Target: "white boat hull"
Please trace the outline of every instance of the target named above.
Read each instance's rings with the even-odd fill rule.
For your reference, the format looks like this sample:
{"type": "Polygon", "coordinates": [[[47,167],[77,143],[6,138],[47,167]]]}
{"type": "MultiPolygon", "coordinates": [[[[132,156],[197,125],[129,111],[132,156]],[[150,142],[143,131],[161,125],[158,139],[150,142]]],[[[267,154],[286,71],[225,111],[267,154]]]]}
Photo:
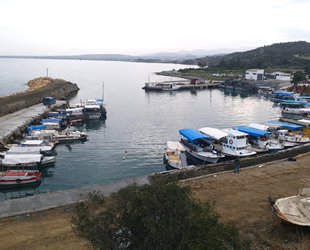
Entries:
{"type": "Polygon", "coordinates": [[[198,153],[188,148],[184,145],[183,145],[187,153],[191,155],[193,157],[203,162],[208,163],[217,163],[220,158],[224,158],[226,156],[222,155],[218,156],[219,155],[209,152],[198,152],[198,153]]]}

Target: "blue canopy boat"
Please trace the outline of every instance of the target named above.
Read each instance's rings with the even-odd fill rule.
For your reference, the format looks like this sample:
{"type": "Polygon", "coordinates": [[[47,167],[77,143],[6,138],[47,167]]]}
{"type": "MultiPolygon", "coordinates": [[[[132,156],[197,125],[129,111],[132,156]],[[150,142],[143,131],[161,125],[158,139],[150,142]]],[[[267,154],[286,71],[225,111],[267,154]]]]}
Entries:
{"type": "Polygon", "coordinates": [[[200,164],[211,163],[215,163],[221,158],[225,157],[225,155],[215,149],[213,144],[212,143],[212,138],[209,137],[205,135],[194,129],[186,128],[188,129],[183,129],[179,130],[179,132],[182,137],[180,142],[185,149],[188,154],[194,158],[194,160],[200,164]]]}
{"type": "Polygon", "coordinates": [[[284,149],[284,146],[282,145],[276,140],[274,139],[272,140],[268,137],[273,133],[269,131],[259,129],[251,127],[241,126],[236,126],[232,128],[248,134],[249,136],[249,140],[252,146],[254,147],[253,150],[256,148],[257,153],[261,153],[267,151],[278,151],[284,149]]]}
{"type": "Polygon", "coordinates": [[[309,129],[307,125],[303,126],[302,125],[290,124],[280,122],[272,121],[268,121],[268,123],[280,125],[282,127],[288,130],[277,130],[276,132],[278,133],[279,139],[285,140],[289,142],[298,143],[308,143],[310,142],[310,138],[308,136],[308,131],[309,129]],[[289,131],[290,133],[287,132],[289,131]]]}
{"type": "Polygon", "coordinates": [[[273,95],[272,101],[277,102],[281,102],[283,100],[295,100],[294,97],[294,93],[290,92],[285,92],[275,91],[274,90],[273,95]]]}

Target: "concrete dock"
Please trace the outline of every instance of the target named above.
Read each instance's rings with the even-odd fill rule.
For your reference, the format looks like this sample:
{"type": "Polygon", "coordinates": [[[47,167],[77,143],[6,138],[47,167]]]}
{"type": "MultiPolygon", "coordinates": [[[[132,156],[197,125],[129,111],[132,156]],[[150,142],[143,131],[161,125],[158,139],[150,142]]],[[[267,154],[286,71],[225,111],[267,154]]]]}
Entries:
{"type": "Polygon", "coordinates": [[[155,82],[145,83],[145,86],[141,89],[144,89],[148,91],[162,91],[164,87],[165,88],[174,83],[179,86],[180,86],[179,90],[184,90],[203,89],[218,88],[218,87],[220,84],[220,82],[211,82],[213,81],[205,82],[201,82],[193,84],[192,80],[176,80],[178,81],[173,81],[155,82]]]}
{"type": "Polygon", "coordinates": [[[11,137],[13,134],[18,132],[21,127],[26,126],[37,117],[38,117],[43,114],[49,110],[47,106],[45,106],[42,104],[38,104],[27,108],[23,109],[13,113],[0,117],[0,142],[4,141],[7,138],[11,137]]]}
{"type": "Polygon", "coordinates": [[[109,195],[130,184],[135,183],[139,185],[148,184],[148,175],[146,176],[142,176],[130,178],[122,180],[105,183],[62,191],[47,193],[15,199],[9,200],[5,200],[0,202],[0,218],[24,214],[28,213],[33,212],[41,211],[60,206],[69,205],[85,199],[86,195],[90,192],[97,191],[101,191],[105,196],[109,195]]]}

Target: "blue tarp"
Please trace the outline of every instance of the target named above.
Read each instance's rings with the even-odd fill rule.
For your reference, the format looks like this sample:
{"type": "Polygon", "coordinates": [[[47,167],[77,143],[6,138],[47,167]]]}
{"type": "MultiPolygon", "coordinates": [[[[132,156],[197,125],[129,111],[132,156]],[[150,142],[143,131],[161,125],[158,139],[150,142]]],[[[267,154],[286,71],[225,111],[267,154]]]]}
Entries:
{"type": "Polygon", "coordinates": [[[46,125],[32,125],[34,126],[29,126],[28,129],[28,134],[31,130],[44,129],[46,128],[46,125]]]}
{"type": "Polygon", "coordinates": [[[284,127],[282,128],[285,128],[289,129],[296,130],[303,128],[303,126],[294,124],[289,124],[273,121],[268,121],[268,123],[278,124],[282,126],[284,127]]]}
{"type": "Polygon", "coordinates": [[[54,116],[64,116],[65,118],[66,114],[60,113],[49,113],[46,115],[51,117],[54,116]]]}
{"type": "Polygon", "coordinates": [[[293,96],[295,94],[291,92],[284,92],[274,91],[273,93],[276,95],[289,95],[293,96]]]}
{"type": "Polygon", "coordinates": [[[234,126],[233,129],[236,129],[242,132],[244,132],[252,136],[258,137],[264,135],[272,134],[272,132],[258,129],[244,126],[234,126]]]}
{"type": "Polygon", "coordinates": [[[55,122],[63,120],[58,118],[56,119],[42,119],[42,122],[55,122]]]}
{"type": "Polygon", "coordinates": [[[183,129],[179,130],[179,133],[186,138],[192,142],[197,139],[200,138],[206,138],[212,140],[211,138],[205,135],[194,129],[188,128],[187,129],[183,129]]]}
{"type": "Polygon", "coordinates": [[[308,104],[308,102],[306,101],[302,101],[288,100],[281,100],[282,102],[291,103],[297,103],[304,104],[308,104]]]}
{"type": "Polygon", "coordinates": [[[306,99],[310,99],[310,96],[299,96],[299,98],[306,99]]]}

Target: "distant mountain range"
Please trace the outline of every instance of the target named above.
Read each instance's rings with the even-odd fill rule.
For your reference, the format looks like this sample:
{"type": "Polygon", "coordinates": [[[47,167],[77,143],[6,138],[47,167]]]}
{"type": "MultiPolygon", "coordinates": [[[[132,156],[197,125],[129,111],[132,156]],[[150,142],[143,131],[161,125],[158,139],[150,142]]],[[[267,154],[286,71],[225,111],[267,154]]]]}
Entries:
{"type": "Polygon", "coordinates": [[[225,55],[234,51],[230,49],[218,49],[216,50],[202,50],[186,51],[174,52],[176,53],[170,52],[165,52],[159,53],[149,54],[138,56],[134,56],[122,54],[95,54],[73,55],[47,56],[0,56],[0,58],[27,58],[48,59],[60,59],[83,60],[99,60],[122,61],[132,61],[159,62],[170,62],[179,63],[180,61],[199,58],[207,56],[216,55],[225,55]]]}
{"type": "Polygon", "coordinates": [[[174,53],[162,53],[150,54],[138,56],[134,56],[122,54],[90,54],[66,56],[0,56],[0,58],[31,58],[54,59],[88,60],[124,61],[139,62],[181,63],[180,64],[196,65],[203,61],[206,66],[232,70],[237,69],[262,68],[265,69],[272,68],[303,69],[309,66],[310,70],[310,43],[303,41],[299,41],[297,42],[278,43],[261,47],[243,52],[228,53],[232,51],[228,49],[208,50],[182,51],[174,53]]]}

